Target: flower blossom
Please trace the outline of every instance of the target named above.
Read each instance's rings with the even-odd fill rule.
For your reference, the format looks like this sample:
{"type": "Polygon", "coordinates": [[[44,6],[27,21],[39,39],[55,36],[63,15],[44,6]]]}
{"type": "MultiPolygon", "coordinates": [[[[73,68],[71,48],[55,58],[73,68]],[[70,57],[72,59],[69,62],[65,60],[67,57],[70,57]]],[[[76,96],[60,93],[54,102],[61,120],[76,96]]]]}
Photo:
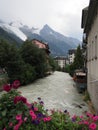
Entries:
{"type": "Polygon", "coordinates": [[[92,130],[96,130],[96,126],[97,127],[95,123],[91,123],[89,126],[90,129],[92,130]]]}
{"type": "Polygon", "coordinates": [[[30,109],[29,113],[32,118],[32,120],[35,120],[37,117],[35,113],[31,110],[30,109]]]}
{"type": "Polygon", "coordinates": [[[14,130],[19,130],[19,129],[23,122],[22,120],[23,119],[19,120],[18,125],[17,123],[14,127],[14,130]]]}
{"type": "Polygon", "coordinates": [[[16,104],[21,101],[21,102],[26,103],[27,101],[27,99],[25,97],[21,96],[16,96],[14,99],[14,103],[16,104]]]}
{"type": "Polygon", "coordinates": [[[20,114],[18,115],[16,115],[16,120],[19,120],[17,121],[22,120],[22,115],[20,114]]]}
{"type": "Polygon", "coordinates": [[[48,117],[43,118],[44,122],[47,122],[51,120],[51,117],[48,116],[48,117]]]}
{"type": "Polygon", "coordinates": [[[8,84],[7,84],[3,86],[3,90],[7,92],[9,92],[11,90],[11,86],[8,84]]]}
{"type": "Polygon", "coordinates": [[[88,125],[89,125],[89,122],[85,120],[83,123],[83,124],[88,125]]]}
{"type": "Polygon", "coordinates": [[[12,127],[13,125],[12,121],[11,123],[10,121],[9,126],[12,127]]]}
{"type": "Polygon", "coordinates": [[[14,127],[14,130],[19,130],[20,125],[18,124],[17,123],[14,127]]]}
{"type": "Polygon", "coordinates": [[[13,88],[16,89],[20,86],[20,81],[19,80],[15,80],[12,85],[13,88]]]}
{"type": "Polygon", "coordinates": [[[26,122],[28,118],[26,116],[24,119],[24,122],[26,122]]]}
{"type": "Polygon", "coordinates": [[[34,107],[34,111],[38,111],[38,108],[36,107],[34,107]]]}
{"type": "Polygon", "coordinates": [[[93,119],[93,121],[98,121],[98,116],[94,116],[93,119]]]}

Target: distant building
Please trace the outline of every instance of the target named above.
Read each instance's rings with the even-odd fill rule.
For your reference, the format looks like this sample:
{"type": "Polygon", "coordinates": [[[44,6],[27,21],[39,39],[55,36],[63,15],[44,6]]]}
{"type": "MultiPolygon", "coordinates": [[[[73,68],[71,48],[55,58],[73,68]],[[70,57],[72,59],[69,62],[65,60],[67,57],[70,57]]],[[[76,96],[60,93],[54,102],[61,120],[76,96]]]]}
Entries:
{"type": "Polygon", "coordinates": [[[39,48],[42,49],[44,49],[47,55],[51,54],[50,53],[49,47],[48,44],[45,43],[36,39],[33,39],[32,42],[34,44],[39,48]]]}
{"type": "Polygon", "coordinates": [[[69,65],[69,59],[70,58],[66,57],[66,64],[69,65]]]}
{"type": "Polygon", "coordinates": [[[86,60],[87,70],[87,88],[89,93],[94,106],[97,113],[98,113],[98,0],[90,0],[89,5],[89,6],[83,9],[82,12],[82,26],[80,26],[84,29],[83,31],[84,35],[83,33],[83,43],[84,53],[86,58],[85,62],[86,60]]]}
{"type": "Polygon", "coordinates": [[[68,54],[69,64],[72,64],[74,61],[76,50],[77,49],[70,49],[68,52],[68,54]]]}
{"type": "Polygon", "coordinates": [[[62,56],[56,56],[54,59],[57,63],[60,68],[63,69],[65,67],[66,63],[66,58],[62,56]]]}

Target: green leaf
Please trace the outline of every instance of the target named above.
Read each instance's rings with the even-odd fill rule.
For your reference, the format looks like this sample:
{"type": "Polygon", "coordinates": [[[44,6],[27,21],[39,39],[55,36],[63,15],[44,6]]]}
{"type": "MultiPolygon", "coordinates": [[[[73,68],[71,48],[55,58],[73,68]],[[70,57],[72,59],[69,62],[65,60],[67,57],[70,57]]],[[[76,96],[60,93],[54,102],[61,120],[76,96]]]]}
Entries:
{"type": "Polygon", "coordinates": [[[2,116],[6,116],[6,110],[5,110],[3,111],[2,112],[2,116]]]}

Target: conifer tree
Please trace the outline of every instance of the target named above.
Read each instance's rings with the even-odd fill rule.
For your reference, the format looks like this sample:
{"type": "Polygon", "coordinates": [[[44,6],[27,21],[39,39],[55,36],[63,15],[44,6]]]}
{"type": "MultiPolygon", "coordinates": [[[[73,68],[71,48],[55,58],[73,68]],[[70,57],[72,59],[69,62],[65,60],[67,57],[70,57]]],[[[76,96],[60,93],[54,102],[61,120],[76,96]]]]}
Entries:
{"type": "Polygon", "coordinates": [[[84,60],[81,47],[80,48],[80,44],[77,48],[75,55],[74,63],[73,64],[75,69],[82,69],[84,64],[84,60]]]}

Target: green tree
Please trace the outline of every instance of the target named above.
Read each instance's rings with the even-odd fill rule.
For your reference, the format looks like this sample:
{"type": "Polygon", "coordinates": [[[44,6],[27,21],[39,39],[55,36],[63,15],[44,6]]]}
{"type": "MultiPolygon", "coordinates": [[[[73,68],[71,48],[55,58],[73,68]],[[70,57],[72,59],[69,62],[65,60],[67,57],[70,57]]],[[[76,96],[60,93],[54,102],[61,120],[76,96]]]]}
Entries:
{"type": "Polygon", "coordinates": [[[54,71],[58,69],[58,65],[56,61],[50,56],[49,58],[49,62],[50,68],[53,72],[54,71]]]}
{"type": "Polygon", "coordinates": [[[80,48],[80,44],[77,48],[75,55],[75,57],[74,61],[70,66],[70,72],[69,72],[72,77],[73,75],[75,70],[78,69],[83,69],[84,64],[84,60],[81,47],[80,48]]]}
{"type": "Polygon", "coordinates": [[[5,68],[8,74],[8,76],[11,80],[12,78],[10,77],[13,77],[13,80],[16,74],[17,76],[20,70],[20,66],[19,66],[21,63],[20,56],[18,54],[18,50],[15,45],[13,45],[9,44],[4,41],[0,41],[0,66],[3,68],[5,68]]]}
{"type": "Polygon", "coordinates": [[[32,82],[36,79],[36,72],[34,67],[33,67],[29,64],[24,63],[22,66],[21,71],[19,77],[19,78],[21,82],[21,84],[26,85],[24,84],[28,84],[32,82]]]}
{"type": "Polygon", "coordinates": [[[65,67],[65,72],[69,73],[70,71],[70,65],[66,64],[65,67]]]}
{"type": "Polygon", "coordinates": [[[36,73],[37,77],[41,77],[45,76],[45,74],[47,70],[47,57],[45,51],[42,49],[40,49],[36,46],[30,41],[25,41],[27,42],[23,42],[25,43],[21,46],[20,53],[24,61],[24,62],[29,64],[33,67],[35,68],[36,73]]]}
{"type": "Polygon", "coordinates": [[[84,60],[82,52],[80,45],[77,47],[77,49],[75,55],[74,64],[73,62],[75,69],[82,69],[84,65],[84,60]]]}
{"type": "Polygon", "coordinates": [[[9,79],[10,82],[12,82],[17,79],[20,80],[21,84],[26,84],[31,82],[35,79],[36,75],[35,69],[31,66],[25,63],[21,57],[21,54],[20,56],[19,51],[17,47],[13,45],[9,44],[4,41],[0,41],[0,65],[1,67],[6,69],[9,79]]]}

